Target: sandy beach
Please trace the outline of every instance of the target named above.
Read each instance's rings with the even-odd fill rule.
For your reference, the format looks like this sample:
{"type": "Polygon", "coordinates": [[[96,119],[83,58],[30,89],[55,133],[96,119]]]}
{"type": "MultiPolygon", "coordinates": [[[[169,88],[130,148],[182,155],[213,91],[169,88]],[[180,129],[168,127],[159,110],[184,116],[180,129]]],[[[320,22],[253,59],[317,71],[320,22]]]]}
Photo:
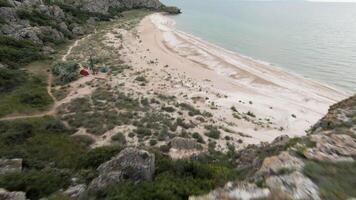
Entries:
{"type": "Polygon", "coordinates": [[[311,80],[287,72],[263,62],[258,61],[221,48],[188,34],[175,29],[174,21],[161,14],[153,14],[144,18],[137,28],[136,36],[131,36],[127,33],[124,45],[128,48],[127,57],[132,64],[153,70],[156,76],[150,77],[156,81],[167,78],[178,80],[181,84],[172,85],[161,88],[161,92],[188,100],[201,99],[194,102],[200,108],[211,110],[218,120],[217,123],[226,123],[232,125],[234,131],[242,132],[252,137],[246,139],[246,143],[258,143],[262,141],[270,141],[279,135],[286,134],[290,136],[298,136],[306,134],[305,131],[326,113],[330,105],[348,96],[348,94],[311,80]],[[231,107],[235,107],[238,113],[253,113],[255,120],[244,120],[234,116],[231,107]]]}
{"type": "MultiPolygon", "coordinates": [[[[170,113],[172,118],[181,118],[194,125],[188,132],[193,133],[201,133],[204,140],[210,142],[211,138],[204,134],[208,126],[218,127],[221,132],[220,137],[213,140],[217,145],[217,149],[226,150],[227,145],[234,144],[237,149],[241,149],[250,144],[258,144],[262,142],[270,142],[280,135],[299,136],[305,135],[308,129],[327,113],[328,107],[350,95],[319,83],[285,71],[269,64],[224,49],[176,29],[171,19],[159,13],[155,13],[145,17],[140,21],[136,21],[130,30],[122,27],[123,23],[130,27],[129,22],[113,22],[110,26],[83,40],[75,47],[69,59],[81,61],[86,60],[92,47],[88,45],[96,41],[99,45],[92,50],[98,53],[97,57],[107,57],[110,61],[109,65],[120,63],[130,66],[130,70],[105,78],[104,83],[112,88],[120,88],[136,97],[156,98],[160,96],[167,99],[161,106],[172,106],[178,108],[177,113],[170,113]],[[181,111],[178,105],[182,103],[193,107],[203,113],[208,113],[209,117],[202,119],[181,111]],[[138,84],[136,77],[143,77],[145,84],[138,84]],[[173,96],[174,101],[168,101],[173,96]]],[[[80,79],[72,84],[74,89],[63,101],[91,94],[99,86],[90,86],[86,83],[91,82],[91,85],[102,84],[96,75],[88,78],[80,79]]],[[[128,133],[133,130],[133,126],[117,126],[98,137],[94,137],[83,128],[75,135],[87,135],[96,140],[94,146],[102,146],[111,142],[111,136],[118,131],[128,133]]],[[[136,138],[126,137],[129,144],[136,146],[141,144],[136,138]]],[[[184,129],[178,129],[175,134],[180,134],[184,129]]],[[[157,111],[161,112],[161,107],[156,107],[157,111]]],[[[179,153],[171,157],[179,157],[179,153]]]]}

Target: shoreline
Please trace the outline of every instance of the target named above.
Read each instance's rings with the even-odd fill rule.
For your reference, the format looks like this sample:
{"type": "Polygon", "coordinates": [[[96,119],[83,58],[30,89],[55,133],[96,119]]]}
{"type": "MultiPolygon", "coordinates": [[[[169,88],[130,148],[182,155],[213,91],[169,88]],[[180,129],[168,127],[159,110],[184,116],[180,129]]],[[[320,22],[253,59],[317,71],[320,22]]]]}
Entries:
{"type": "MultiPolygon", "coordinates": [[[[305,135],[310,126],[316,123],[327,111],[329,106],[347,97],[348,94],[312,80],[306,79],[301,76],[289,73],[279,68],[230,51],[204,41],[174,28],[174,24],[171,19],[159,13],[155,13],[144,18],[137,27],[137,35],[140,40],[140,44],[128,44],[133,49],[139,46],[148,52],[143,51],[138,56],[157,60],[157,65],[168,66],[166,70],[171,74],[177,74],[196,83],[187,83],[187,88],[173,87],[169,94],[176,95],[183,91],[189,93],[188,98],[195,96],[205,96],[206,101],[198,105],[202,108],[210,108],[213,101],[217,108],[214,112],[222,121],[234,121],[237,130],[246,133],[259,141],[272,141],[275,137],[285,134],[292,136],[305,135]],[[238,111],[243,113],[252,112],[260,119],[270,119],[276,128],[258,127],[252,126],[242,122],[237,122],[231,115],[231,106],[236,107],[238,111]],[[280,126],[280,130],[275,129],[280,126]]],[[[147,64],[134,58],[134,54],[129,56],[134,64],[142,65],[147,64]]],[[[247,143],[257,143],[255,139],[247,143]]]]}

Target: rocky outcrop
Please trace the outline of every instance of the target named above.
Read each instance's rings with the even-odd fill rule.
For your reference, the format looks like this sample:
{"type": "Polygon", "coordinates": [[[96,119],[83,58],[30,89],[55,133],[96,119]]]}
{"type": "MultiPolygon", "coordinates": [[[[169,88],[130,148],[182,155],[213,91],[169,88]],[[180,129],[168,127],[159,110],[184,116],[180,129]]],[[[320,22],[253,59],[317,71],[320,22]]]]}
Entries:
{"type": "Polygon", "coordinates": [[[356,139],[348,135],[344,134],[340,134],[322,135],[318,134],[311,136],[311,141],[316,142],[316,147],[307,149],[304,154],[308,159],[312,159],[320,161],[339,162],[350,162],[354,161],[354,157],[356,157],[356,139]]]}
{"type": "Polygon", "coordinates": [[[86,186],[85,184],[81,184],[77,185],[70,187],[66,190],[63,193],[71,199],[76,200],[74,199],[79,199],[83,196],[85,192],[87,187],[86,186]]]}
{"type": "Polygon", "coordinates": [[[22,159],[0,159],[0,175],[8,173],[21,172],[22,170],[22,159]]]}
{"type": "Polygon", "coordinates": [[[262,175],[279,174],[283,171],[290,171],[301,170],[304,166],[304,162],[300,159],[296,157],[290,155],[290,153],[285,151],[281,153],[277,156],[273,156],[265,158],[263,162],[261,167],[257,173],[258,175],[262,175]]]}
{"type": "Polygon", "coordinates": [[[134,0],[136,1],[130,0],[99,0],[101,1],[95,0],[85,0],[82,5],[82,9],[86,11],[100,13],[104,14],[108,14],[109,10],[111,9],[126,10],[134,8],[146,8],[158,10],[164,6],[159,0],[134,0]]]}
{"type": "MultiPolygon", "coordinates": [[[[319,162],[316,166],[323,167],[322,163],[339,162],[355,162],[356,156],[356,95],[345,100],[330,107],[328,114],[315,125],[312,128],[307,136],[300,138],[290,138],[287,136],[281,136],[277,138],[270,144],[264,143],[257,145],[250,145],[235,154],[236,162],[236,169],[245,175],[245,180],[253,184],[251,192],[247,192],[246,187],[242,187],[244,182],[239,182],[231,183],[223,188],[217,189],[209,193],[209,195],[198,197],[192,197],[191,199],[195,200],[242,199],[251,199],[256,198],[250,195],[257,193],[268,195],[268,199],[321,199],[319,192],[319,187],[317,182],[313,182],[310,178],[303,174],[307,164],[319,162]],[[269,191],[263,193],[262,190],[269,191]],[[234,193],[233,191],[239,191],[234,193]],[[234,196],[233,194],[239,194],[234,196]]],[[[309,171],[313,169],[308,168],[309,171]]]]}
{"type": "Polygon", "coordinates": [[[26,194],[23,192],[10,192],[2,188],[0,188],[0,199],[3,200],[26,200],[26,194]]]}
{"type": "Polygon", "coordinates": [[[89,186],[89,191],[99,191],[104,188],[117,183],[128,180],[135,182],[146,181],[152,180],[154,172],[155,166],[155,156],[147,151],[134,148],[126,148],[108,162],[104,163],[98,167],[99,176],[93,180],[89,186]]]}
{"type": "Polygon", "coordinates": [[[63,41],[66,37],[69,38],[86,34],[89,29],[93,29],[92,24],[93,23],[81,25],[74,23],[76,20],[71,13],[67,13],[58,6],[56,5],[49,5],[45,4],[41,1],[32,0],[18,1],[11,0],[10,2],[13,7],[0,7],[0,20],[4,22],[0,27],[0,35],[5,35],[13,37],[17,39],[27,39],[42,46],[49,46],[53,43],[57,43],[63,41]],[[67,27],[73,27],[70,29],[67,27]]]}
{"type": "Polygon", "coordinates": [[[266,188],[260,188],[253,184],[245,182],[235,183],[229,182],[222,188],[213,191],[206,195],[202,196],[194,197],[196,196],[189,197],[189,200],[218,200],[222,199],[231,200],[242,200],[257,199],[261,198],[262,199],[268,197],[270,193],[270,190],[266,188]]]}
{"type": "Polygon", "coordinates": [[[316,200],[320,200],[318,187],[308,178],[306,177],[301,173],[297,171],[290,174],[279,176],[272,176],[267,178],[266,181],[266,185],[272,190],[274,190],[279,191],[283,193],[291,199],[298,200],[311,199],[316,200]]]}

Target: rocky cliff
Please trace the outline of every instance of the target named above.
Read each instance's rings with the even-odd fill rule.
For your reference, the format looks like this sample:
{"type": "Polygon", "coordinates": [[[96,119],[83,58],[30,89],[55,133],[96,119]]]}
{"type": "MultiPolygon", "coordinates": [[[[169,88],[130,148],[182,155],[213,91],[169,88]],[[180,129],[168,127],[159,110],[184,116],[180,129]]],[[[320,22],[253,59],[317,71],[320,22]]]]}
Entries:
{"type": "Polygon", "coordinates": [[[96,21],[107,20],[117,16],[121,11],[138,8],[142,8],[159,11],[165,11],[171,13],[180,13],[180,9],[173,7],[167,7],[157,0],[92,0],[78,1],[73,4],[66,3],[66,1],[53,1],[31,0],[1,0],[4,1],[0,6],[0,35],[13,37],[19,40],[27,39],[43,47],[44,53],[50,53],[54,45],[59,43],[66,39],[71,39],[85,34],[92,31],[96,21]]]}

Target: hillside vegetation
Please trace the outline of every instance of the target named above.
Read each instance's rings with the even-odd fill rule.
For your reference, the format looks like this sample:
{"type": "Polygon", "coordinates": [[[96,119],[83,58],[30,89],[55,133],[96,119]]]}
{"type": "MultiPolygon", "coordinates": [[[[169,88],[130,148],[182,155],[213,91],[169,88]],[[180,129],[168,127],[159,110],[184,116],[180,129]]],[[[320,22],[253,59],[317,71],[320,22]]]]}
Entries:
{"type": "MultiPolygon", "coordinates": [[[[133,66],[126,59],[128,53],[123,52],[124,33],[129,34],[139,41],[135,28],[142,18],[155,11],[167,10],[177,14],[177,8],[167,7],[156,1],[134,1],[141,6],[120,7],[116,4],[128,1],[118,1],[106,6],[104,12],[97,12],[96,1],[54,0],[41,2],[33,0],[17,1],[0,0],[0,195],[0,199],[33,200],[44,198],[51,200],[88,199],[176,200],[185,199],[199,200],[228,199],[241,199],[242,195],[251,199],[346,199],[355,197],[356,157],[356,95],[331,107],[328,114],[310,130],[307,136],[299,138],[279,137],[270,144],[244,145],[241,138],[250,138],[245,134],[232,131],[228,127],[217,124],[213,114],[194,105],[199,99],[183,101],[173,96],[151,91],[149,87],[152,73],[137,66],[133,66]],[[89,66],[111,67],[109,73],[81,77],[78,70],[89,66]]],[[[236,118],[253,119],[257,116],[253,112],[240,113],[232,106],[236,118]]],[[[171,79],[158,77],[162,83],[171,79]]],[[[211,104],[211,109],[217,109],[211,104]]]]}

